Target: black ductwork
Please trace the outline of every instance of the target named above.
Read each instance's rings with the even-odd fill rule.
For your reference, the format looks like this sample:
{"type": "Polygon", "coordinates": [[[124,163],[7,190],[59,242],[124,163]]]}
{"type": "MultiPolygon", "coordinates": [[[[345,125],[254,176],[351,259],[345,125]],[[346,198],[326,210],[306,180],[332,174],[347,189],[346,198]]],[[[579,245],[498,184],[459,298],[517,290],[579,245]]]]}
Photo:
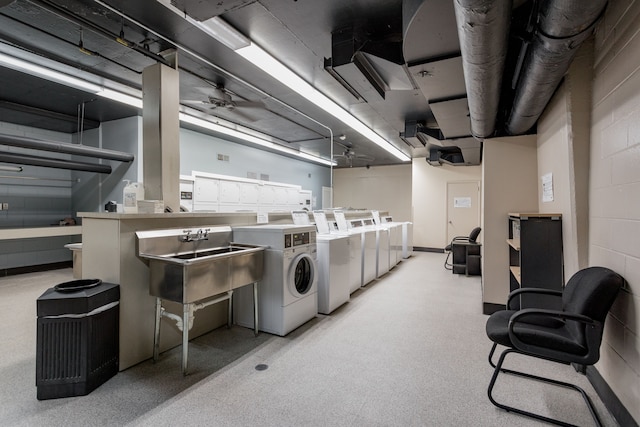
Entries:
{"type": "Polygon", "coordinates": [[[368,102],[384,100],[386,91],[397,89],[412,89],[413,86],[403,67],[404,63],[402,52],[402,39],[391,35],[381,37],[377,40],[373,39],[371,34],[362,29],[348,28],[332,32],[332,58],[325,58],[324,68],[356,98],[368,102]],[[389,76],[393,76],[393,82],[405,82],[401,87],[389,87],[389,76]]]}
{"type": "Polygon", "coordinates": [[[0,152],[0,162],[15,164],[28,165],[62,169],[83,171],[100,173],[105,174],[110,174],[112,170],[111,166],[107,165],[96,164],[59,159],[55,159],[29,155],[4,152],[0,152]]]}
{"type": "Polygon", "coordinates": [[[461,50],[462,61],[469,108],[472,135],[477,138],[483,138],[491,136],[494,132],[499,104],[502,80],[507,52],[509,28],[512,6],[512,0],[455,0],[455,11],[461,50]]]}
{"type": "Polygon", "coordinates": [[[514,135],[524,134],[532,128],[538,120],[570,65],[579,47],[592,33],[594,26],[602,15],[606,6],[607,0],[557,0],[541,2],[538,27],[524,64],[522,73],[517,84],[513,105],[506,127],[508,133],[514,135]]]}
{"type": "Polygon", "coordinates": [[[9,135],[0,135],[0,144],[17,147],[76,155],[97,158],[127,162],[133,162],[134,156],[128,153],[110,150],[75,144],[70,144],[48,141],[25,137],[9,135]]]}

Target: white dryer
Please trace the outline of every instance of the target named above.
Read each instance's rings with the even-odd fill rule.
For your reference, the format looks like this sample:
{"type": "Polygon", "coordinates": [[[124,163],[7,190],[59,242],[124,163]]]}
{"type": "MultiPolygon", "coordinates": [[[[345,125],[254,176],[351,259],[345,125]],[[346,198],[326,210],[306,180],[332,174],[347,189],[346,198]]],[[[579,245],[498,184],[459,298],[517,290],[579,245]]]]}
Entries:
{"type": "MultiPolygon", "coordinates": [[[[262,226],[233,227],[233,240],[238,243],[265,245],[263,278],[258,285],[258,330],[283,336],[315,317],[318,313],[317,288],[318,277],[316,235],[315,225],[262,225],[262,226]]],[[[250,287],[243,287],[233,292],[233,307],[235,323],[249,328],[253,323],[253,306],[250,287]]]]}

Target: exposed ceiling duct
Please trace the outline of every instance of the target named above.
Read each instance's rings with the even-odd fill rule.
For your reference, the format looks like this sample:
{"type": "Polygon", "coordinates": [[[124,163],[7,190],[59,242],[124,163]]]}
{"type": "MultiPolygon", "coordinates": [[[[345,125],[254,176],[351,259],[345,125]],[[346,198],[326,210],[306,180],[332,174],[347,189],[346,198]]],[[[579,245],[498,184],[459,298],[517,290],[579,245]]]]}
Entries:
{"type": "Polygon", "coordinates": [[[499,103],[502,80],[508,43],[509,28],[512,6],[512,1],[490,0],[455,0],[455,9],[468,102],[472,135],[478,138],[490,137],[494,132],[499,103]]]}
{"type": "Polygon", "coordinates": [[[523,70],[517,85],[512,109],[505,128],[509,134],[516,135],[526,133],[534,126],[569,67],[579,47],[591,34],[596,23],[606,7],[607,0],[557,0],[541,2],[540,6],[538,26],[524,63],[523,70]]]}
{"type": "Polygon", "coordinates": [[[10,146],[68,154],[126,162],[132,162],[134,159],[134,155],[128,153],[75,144],[68,144],[64,143],[47,141],[25,137],[9,135],[0,135],[0,144],[10,146]]]}
{"type": "Polygon", "coordinates": [[[368,32],[361,29],[348,28],[332,32],[332,58],[325,58],[324,68],[356,98],[364,101],[371,102],[384,100],[387,92],[391,90],[408,90],[413,89],[413,85],[403,66],[402,44],[394,34],[379,36],[380,40],[373,40],[368,32]]]}

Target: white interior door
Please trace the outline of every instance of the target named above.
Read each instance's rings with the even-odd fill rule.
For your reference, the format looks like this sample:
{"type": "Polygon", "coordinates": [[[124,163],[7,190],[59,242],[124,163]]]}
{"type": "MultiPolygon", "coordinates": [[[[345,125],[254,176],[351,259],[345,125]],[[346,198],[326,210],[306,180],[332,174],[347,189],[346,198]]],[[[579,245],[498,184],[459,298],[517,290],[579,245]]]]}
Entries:
{"type": "Polygon", "coordinates": [[[468,236],[472,229],[480,225],[480,181],[468,181],[464,182],[447,182],[447,245],[455,236],[468,236]]]}

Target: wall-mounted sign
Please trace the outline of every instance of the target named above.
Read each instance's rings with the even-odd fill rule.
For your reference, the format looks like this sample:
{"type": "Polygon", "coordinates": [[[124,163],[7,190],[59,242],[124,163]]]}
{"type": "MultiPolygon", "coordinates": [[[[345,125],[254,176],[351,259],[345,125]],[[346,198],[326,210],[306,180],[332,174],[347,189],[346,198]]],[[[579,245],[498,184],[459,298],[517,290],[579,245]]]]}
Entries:
{"type": "Polygon", "coordinates": [[[471,197],[454,197],[454,208],[471,208],[471,197]]]}

